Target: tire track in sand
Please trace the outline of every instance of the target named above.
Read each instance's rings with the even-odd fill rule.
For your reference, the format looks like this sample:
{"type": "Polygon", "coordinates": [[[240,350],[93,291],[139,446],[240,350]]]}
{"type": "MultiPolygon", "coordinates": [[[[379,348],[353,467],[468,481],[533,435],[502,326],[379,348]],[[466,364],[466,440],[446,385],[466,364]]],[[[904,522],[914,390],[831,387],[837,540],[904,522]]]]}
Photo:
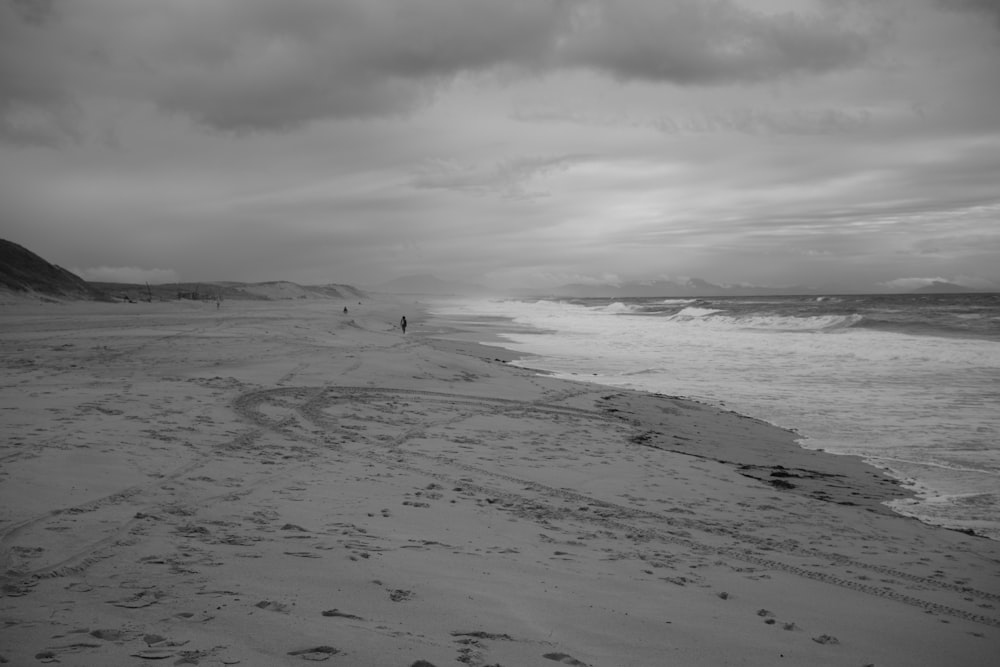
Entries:
{"type": "MultiPolygon", "coordinates": [[[[81,572],[94,563],[112,555],[101,552],[108,547],[122,544],[128,541],[127,535],[145,518],[154,502],[134,505],[135,509],[147,510],[134,513],[126,520],[104,531],[100,539],[84,543],[67,554],[62,554],[58,561],[35,567],[23,569],[12,569],[14,549],[18,540],[32,531],[45,529],[48,523],[65,516],[95,513],[103,509],[122,504],[140,496],[149,496],[197,469],[218,456],[218,451],[214,450],[198,456],[149,484],[135,485],[76,505],[50,510],[7,527],[0,531],[0,585],[5,587],[36,579],[64,576],[81,572]]],[[[230,442],[220,446],[220,450],[237,448],[244,449],[261,433],[258,428],[238,435],[230,442]]]]}

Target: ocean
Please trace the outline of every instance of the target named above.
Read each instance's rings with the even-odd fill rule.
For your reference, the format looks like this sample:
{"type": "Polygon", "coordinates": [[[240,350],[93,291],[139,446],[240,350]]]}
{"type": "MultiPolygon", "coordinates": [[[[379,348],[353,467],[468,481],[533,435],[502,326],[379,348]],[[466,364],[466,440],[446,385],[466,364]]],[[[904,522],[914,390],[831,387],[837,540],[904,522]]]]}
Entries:
{"type": "Polygon", "coordinates": [[[430,314],[471,322],[485,317],[499,323],[504,347],[526,355],[517,364],[573,379],[691,398],[796,430],[803,447],[859,456],[903,481],[917,496],[892,502],[893,510],[928,522],[1000,539],[1000,294],[964,294],[956,295],[889,295],[687,298],[441,300],[431,304],[430,314]]]}

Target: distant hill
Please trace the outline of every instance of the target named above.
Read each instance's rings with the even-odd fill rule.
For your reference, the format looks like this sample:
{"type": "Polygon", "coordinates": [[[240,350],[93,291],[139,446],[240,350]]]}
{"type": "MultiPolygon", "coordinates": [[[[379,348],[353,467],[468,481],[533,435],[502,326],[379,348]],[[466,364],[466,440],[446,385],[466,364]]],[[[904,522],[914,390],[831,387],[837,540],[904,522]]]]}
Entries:
{"type": "Polygon", "coordinates": [[[980,291],[961,285],[943,281],[935,281],[913,291],[916,294],[941,294],[968,293],[980,291]]]}
{"type": "Polygon", "coordinates": [[[466,296],[487,294],[490,290],[478,284],[443,280],[428,274],[401,277],[375,286],[368,287],[372,291],[401,294],[447,296],[466,296]]]}
{"type": "Polygon", "coordinates": [[[305,286],[286,281],[275,281],[260,283],[218,283],[218,285],[226,285],[229,293],[229,298],[257,298],[270,300],[291,299],[345,299],[365,298],[366,294],[353,286],[334,284],[305,286]]]}
{"type": "Polygon", "coordinates": [[[305,286],[283,281],[256,283],[225,282],[177,283],[154,285],[98,282],[89,283],[73,273],[50,263],[18,244],[0,238],[0,288],[17,294],[50,298],[119,301],[166,301],[182,299],[203,300],[228,299],[243,300],[323,299],[355,300],[367,297],[366,293],[350,285],[333,284],[305,286]]]}
{"type": "Polygon", "coordinates": [[[56,265],[50,263],[23,247],[10,241],[0,239],[0,286],[16,293],[35,294],[43,296],[76,299],[94,299],[98,296],[94,289],[80,277],[56,265]]]}
{"type": "Polygon", "coordinates": [[[305,286],[286,281],[275,281],[259,283],[224,282],[174,283],[153,285],[116,283],[91,283],[94,289],[108,300],[137,301],[164,301],[184,299],[193,300],[250,300],[265,301],[299,299],[321,299],[354,300],[368,297],[364,292],[352,286],[336,284],[305,286]]]}

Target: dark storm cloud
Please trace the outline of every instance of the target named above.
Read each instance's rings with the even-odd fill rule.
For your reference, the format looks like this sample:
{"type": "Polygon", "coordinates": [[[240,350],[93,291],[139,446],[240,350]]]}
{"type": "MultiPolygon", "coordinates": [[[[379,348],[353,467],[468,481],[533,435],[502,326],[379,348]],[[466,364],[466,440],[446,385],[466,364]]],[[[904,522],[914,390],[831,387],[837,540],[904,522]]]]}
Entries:
{"type": "Polygon", "coordinates": [[[19,125],[58,127],[59,109],[82,97],[95,96],[144,101],[221,130],[282,130],[316,120],[406,113],[430,99],[436,90],[462,74],[498,71],[544,74],[568,68],[594,70],[616,78],[687,84],[706,84],[773,79],[800,72],[827,72],[857,64],[867,54],[868,36],[842,23],[835,13],[811,15],[763,15],[724,1],[653,2],[596,0],[284,0],[218,0],[209,3],[100,0],[55,3],[38,0],[9,0],[0,10],[0,109],[10,135],[19,125]]]}
{"type": "Polygon", "coordinates": [[[859,64],[868,51],[868,37],[840,22],[834,14],[803,16],[790,14],[766,15],[747,10],[727,2],[672,2],[654,3],[632,0],[625,2],[594,3],[579,14],[573,36],[562,49],[568,62],[594,68],[620,78],[688,84],[724,83],[770,79],[797,72],[826,72],[859,64]]]}
{"type": "Polygon", "coordinates": [[[180,49],[179,33],[164,34],[163,62],[166,78],[152,92],[159,106],[186,113],[215,128],[279,129],[319,118],[358,117],[405,112],[424,101],[433,90],[461,72],[481,70],[500,65],[531,65],[541,58],[558,27],[563,13],[559,3],[522,1],[503,3],[460,0],[411,0],[407,2],[309,2],[279,3],[241,0],[198,29],[192,51],[180,49]]]}
{"type": "Polygon", "coordinates": [[[9,0],[0,7],[0,114],[45,114],[77,97],[96,95],[143,100],[219,129],[285,129],[316,119],[390,114],[409,111],[439,86],[460,73],[503,65],[535,67],[543,60],[567,16],[568,3],[521,0],[500,3],[483,0],[329,1],[325,0],[221,0],[209,3],[145,2],[110,0],[55,5],[9,0]]]}
{"type": "Polygon", "coordinates": [[[42,24],[51,15],[54,0],[10,0],[11,6],[13,10],[20,18],[29,23],[36,24],[42,24]]]}
{"type": "Polygon", "coordinates": [[[937,4],[946,9],[958,11],[965,11],[980,12],[992,16],[998,29],[1000,29],[1000,0],[936,0],[937,4]]]}
{"type": "Polygon", "coordinates": [[[50,34],[46,24],[52,13],[51,1],[27,0],[9,0],[0,5],[0,137],[16,143],[50,144],[55,137],[71,134],[69,120],[73,113],[73,104],[69,83],[58,57],[44,45],[46,35],[50,34]]]}

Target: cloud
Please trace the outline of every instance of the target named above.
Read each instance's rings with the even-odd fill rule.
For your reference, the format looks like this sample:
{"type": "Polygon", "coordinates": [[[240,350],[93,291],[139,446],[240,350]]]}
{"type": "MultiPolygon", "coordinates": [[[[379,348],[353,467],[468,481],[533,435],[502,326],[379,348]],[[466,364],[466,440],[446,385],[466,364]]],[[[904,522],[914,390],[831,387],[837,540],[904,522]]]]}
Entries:
{"type": "Polygon", "coordinates": [[[441,160],[427,161],[419,167],[411,183],[415,188],[452,190],[477,195],[494,194],[504,198],[517,199],[530,199],[546,195],[544,191],[531,189],[529,184],[553,172],[565,170],[587,158],[583,156],[569,156],[533,157],[529,156],[505,159],[492,164],[466,164],[441,160]]]}
{"type": "Polygon", "coordinates": [[[43,23],[51,16],[54,0],[10,0],[10,4],[12,11],[18,15],[22,20],[32,24],[39,25],[43,23]]]}
{"type": "MultiPolygon", "coordinates": [[[[642,2],[635,0],[345,0],[215,0],[211,3],[116,0],[61,2],[18,0],[0,5],[0,114],[0,132],[19,134],[9,115],[33,113],[35,118],[62,118],[58,110],[90,96],[142,102],[223,131],[281,131],[322,119],[362,118],[408,113],[433,99],[434,93],[460,77],[503,71],[524,75],[549,74],[566,69],[588,69],[623,80],[705,85],[775,79],[802,72],[829,72],[858,64],[868,54],[871,29],[854,27],[837,13],[767,15],[742,8],[733,1],[642,2]]],[[[63,125],[49,123],[49,134],[66,135],[63,125]]]]}
{"type": "Polygon", "coordinates": [[[0,113],[6,113],[17,104],[43,108],[63,104],[79,95],[94,94],[151,102],[163,110],[184,114],[209,127],[226,130],[281,130],[322,118],[351,118],[407,112],[426,99],[434,87],[461,73],[499,66],[535,65],[542,60],[566,14],[565,2],[462,0],[216,0],[212,2],[137,2],[133,0],[97,0],[59,3],[43,22],[32,17],[41,13],[25,3],[0,5],[0,55],[4,64],[0,69],[0,113]]]}
{"type": "Polygon", "coordinates": [[[102,266],[93,268],[75,269],[71,271],[89,282],[105,282],[135,284],[164,284],[178,282],[177,272],[172,269],[165,269],[153,268],[149,269],[125,266],[113,267],[102,266]]]}
{"type": "Polygon", "coordinates": [[[829,284],[845,277],[865,286],[903,276],[995,275],[1000,143],[997,33],[986,3],[909,0],[217,0],[0,0],[0,138],[18,146],[0,153],[0,197],[6,234],[63,266],[91,267],[98,279],[169,280],[138,267],[168,267],[186,280],[295,280],[299,282],[379,282],[387,275],[438,272],[471,280],[571,282],[607,271],[631,280],[669,272],[731,283],[829,284]]]}
{"type": "Polygon", "coordinates": [[[979,12],[990,15],[994,18],[997,28],[1000,29],[1000,3],[996,0],[936,0],[936,3],[943,8],[949,10],[958,11],[979,12]]]}
{"type": "Polygon", "coordinates": [[[285,3],[240,0],[226,4],[228,8],[195,35],[194,53],[179,50],[188,17],[179,17],[170,32],[163,35],[162,55],[168,75],[167,84],[152,91],[159,106],[191,115],[209,126],[227,129],[278,129],[321,118],[346,118],[407,112],[426,100],[433,90],[463,72],[537,61],[557,27],[562,13],[557,3],[518,0],[507,3],[460,0],[359,1],[331,3],[316,0],[285,3]]]}
{"type": "Polygon", "coordinates": [[[53,29],[46,25],[51,8],[49,4],[19,0],[15,2],[0,3],[0,134],[18,143],[45,143],[65,125],[66,110],[73,102],[64,68],[68,64],[59,54],[53,29]]]}
{"type": "Polygon", "coordinates": [[[558,49],[565,62],[606,72],[618,78],[686,84],[709,84],[767,80],[801,72],[823,73],[858,65],[869,52],[871,36],[866,29],[851,26],[845,18],[833,11],[804,14],[789,13],[769,15],[747,9],[733,2],[704,2],[697,0],[682,0],[674,2],[644,2],[640,0],[624,0],[619,2],[592,2],[577,13],[573,35],[558,49]]]}
{"type": "Polygon", "coordinates": [[[913,245],[914,251],[923,255],[966,256],[971,253],[1000,253],[1000,238],[994,235],[977,234],[973,233],[964,235],[936,236],[916,241],[913,245]]]}
{"type": "Polygon", "coordinates": [[[687,115],[676,113],[641,116],[589,111],[557,106],[515,109],[511,114],[512,119],[523,123],[552,124],[562,123],[594,127],[648,128],[670,135],[688,135],[722,133],[727,132],[754,135],[825,135],[855,133],[871,126],[877,120],[877,113],[868,108],[812,107],[785,109],[745,106],[687,115]]]}
{"type": "Polygon", "coordinates": [[[11,144],[17,146],[42,146],[55,147],[68,140],[77,141],[82,137],[78,128],[81,115],[75,105],[68,101],[62,105],[35,106],[12,101],[5,105],[0,99],[0,138],[4,138],[11,144]]]}

